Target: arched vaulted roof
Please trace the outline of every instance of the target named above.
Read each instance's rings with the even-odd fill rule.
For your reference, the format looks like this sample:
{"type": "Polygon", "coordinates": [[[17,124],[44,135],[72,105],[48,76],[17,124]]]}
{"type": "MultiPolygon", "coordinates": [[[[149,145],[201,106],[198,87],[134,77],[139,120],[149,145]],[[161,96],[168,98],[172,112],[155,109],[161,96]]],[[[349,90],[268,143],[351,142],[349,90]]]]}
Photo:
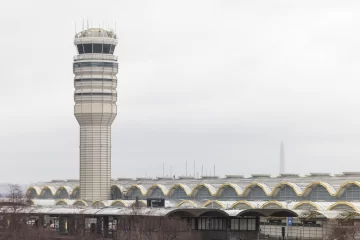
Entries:
{"type": "Polygon", "coordinates": [[[225,183],[221,185],[217,190],[215,195],[217,196],[221,196],[222,192],[223,192],[224,188],[229,187],[234,189],[238,196],[241,196],[243,194],[243,190],[239,185],[230,183],[225,183]]]}
{"type": "Polygon", "coordinates": [[[336,191],[333,186],[328,183],[320,181],[315,181],[311,183],[307,185],[307,186],[304,190],[302,195],[305,197],[307,197],[310,193],[313,188],[320,185],[324,187],[328,192],[331,196],[336,196],[336,191]]]}
{"type": "Polygon", "coordinates": [[[227,209],[231,208],[236,201],[225,201],[213,200],[209,200],[207,201],[203,204],[204,209],[205,208],[213,208],[215,204],[219,206],[223,209],[227,209]]]}
{"type": "Polygon", "coordinates": [[[85,201],[81,199],[77,200],[75,200],[72,205],[75,206],[77,205],[88,206],[88,203],[85,201]]]}
{"type": "Polygon", "coordinates": [[[216,190],[211,184],[201,183],[202,184],[197,184],[193,189],[191,193],[191,196],[195,196],[200,188],[204,187],[208,189],[210,194],[213,196],[217,195],[216,194],[216,190]]]}
{"type": "Polygon", "coordinates": [[[147,190],[144,186],[136,184],[134,184],[127,188],[126,193],[127,195],[131,193],[132,189],[132,188],[136,188],[140,190],[141,194],[144,196],[146,196],[147,190]]]}
{"type": "Polygon", "coordinates": [[[184,205],[188,204],[195,208],[199,207],[198,204],[193,201],[189,200],[184,200],[180,202],[176,207],[177,208],[181,208],[182,205],[184,205]]]}
{"type": "Polygon", "coordinates": [[[353,185],[360,187],[360,182],[358,181],[347,181],[341,185],[338,190],[336,194],[337,197],[341,197],[347,188],[353,185]]]}
{"type": "Polygon", "coordinates": [[[185,184],[176,184],[172,185],[170,189],[168,191],[168,196],[171,196],[173,193],[175,189],[179,187],[183,189],[187,196],[191,196],[191,192],[192,192],[191,188],[185,184]]]}
{"type": "Polygon", "coordinates": [[[226,210],[206,208],[195,208],[193,209],[176,209],[171,211],[166,214],[166,216],[190,216],[194,217],[209,216],[221,216],[225,217],[230,216],[254,216],[275,217],[281,217],[290,216],[297,217],[298,215],[297,213],[288,209],[257,209],[235,210],[226,210]]]}
{"type": "Polygon", "coordinates": [[[56,193],[56,191],[55,187],[51,186],[44,186],[41,190],[40,196],[41,196],[46,192],[44,191],[48,189],[49,190],[50,190],[51,193],[54,197],[56,193]]]}
{"type": "MultiPolygon", "coordinates": [[[[119,203],[121,203],[124,207],[128,207],[130,205],[129,202],[130,201],[119,200],[115,200],[109,205],[112,206],[113,206],[119,203]]],[[[133,202],[132,200],[131,202],[133,202]]]]}
{"type": "Polygon", "coordinates": [[[251,208],[252,209],[256,207],[251,203],[249,201],[243,200],[239,200],[241,201],[237,201],[234,203],[233,204],[230,208],[236,208],[237,205],[241,204],[245,204],[251,208]]]}
{"type": "Polygon", "coordinates": [[[153,185],[149,187],[146,193],[146,196],[149,196],[153,190],[153,189],[157,187],[157,188],[161,189],[161,190],[165,197],[166,196],[167,196],[169,191],[167,187],[161,184],[153,184],[153,185]]]}
{"type": "MultiPolygon", "coordinates": [[[[146,207],[147,206],[147,202],[144,200],[139,200],[138,203],[139,201],[139,206],[142,207],[146,207]]],[[[135,206],[136,205],[136,201],[134,201],[131,205],[131,207],[135,206]]]]}
{"type": "Polygon", "coordinates": [[[39,197],[41,193],[41,188],[36,186],[30,186],[26,191],[25,195],[28,196],[29,195],[31,190],[35,190],[36,193],[39,197]]]}
{"type": "Polygon", "coordinates": [[[314,207],[315,209],[320,210],[322,209],[316,204],[311,201],[302,201],[300,202],[293,207],[294,211],[295,210],[302,206],[303,205],[310,205],[314,207]]]}
{"type": "Polygon", "coordinates": [[[126,188],[125,187],[121,185],[114,184],[110,186],[113,188],[114,187],[119,189],[121,193],[122,192],[126,192],[126,188]]]}
{"type": "Polygon", "coordinates": [[[59,195],[61,190],[64,189],[66,190],[69,195],[70,196],[73,190],[71,187],[67,186],[61,186],[59,187],[58,187],[56,191],[55,196],[59,195]]]}
{"type": "Polygon", "coordinates": [[[305,200],[307,201],[302,201],[293,206],[292,210],[296,210],[301,208],[301,206],[306,205],[310,205],[314,207],[315,209],[323,211],[330,209],[328,208],[334,203],[332,202],[317,202],[309,201],[305,200]]]}
{"type": "Polygon", "coordinates": [[[71,194],[72,195],[77,191],[81,190],[80,189],[80,186],[75,186],[72,191],[71,194]]]}
{"type": "Polygon", "coordinates": [[[96,200],[92,202],[91,206],[94,207],[96,206],[96,204],[102,205],[102,207],[106,207],[110,205],[109,204],[108,201],[104,200],[106,201],[96,200]]]}
{"type": "Polygon", "coordinates": [[[339,202],[337,202],[331,205],[328,209],[329,210],[331,210],[339,206],[344,205],[349,207],[353,209],[358,212],[360,211],[360,206],[357,204],[349,202],[341,201],[339,202]]]}
{"type": "Polygon", "coordinates": [[[288,182],[282,181],[284,182],[281,182],[275,186],[271,194],[274,198],[277,195],[281,187],[285,185],[286,186],[288,186],[292,188],[296,194],[298,196],[302,196],[303,192],[301,187],[294,183],[288,182]]]}
{"type": "Polygon", "coordinates": [[[69,206],[73,205],[76,201],[76,200],[65,199],[61,199],[57,201],[55,205],[61,205],[63,204],[69,206]]]}
{"type": "Polygon", "coordinates": [[[270,187],[263,183],[255,182],[252,183],[246,186],[243,192],[243,195],[246,196],[248,195],[251,190],[251,188],[253,188],[257,186],[261,188],[267,196],[271,196],[272,191],[271,191],[270,187]]]}
{"type": "Polygon", "coordinates": [[[266,207],[266,206],[274,204],[278,206],[283,209],[287,209],[285,208],[287,207],[278,201],[269,201],[265,203],[260,207],[263,209],[267,208],[266,207]]]}
{"type": "MultiPolygon", "coordinates": [[[[335,190],[334,186],[324,181],[315,181],[310,183],[305,187],[301,187],[294,182],[282,181],[278,183],[273,187],[270,188],[266,183],[254,181],[243,188],[238,184],[227,182],[216,185],[209,184],[201,182],[193,187],[181,183],[172,185],[171,187],[160,183],[153,184],[148,188],[140,184],[134,184],[127,188],[120,184],[114,184],[110,187],[117,187],[122,193],[126,191],[128,195],[135,188],[139,189],[143,196],[148,196],[155,187],[159,188],[165,196],[172,196],[175,189],[179,187],[183,189],[185,193],[188,197],[195,196],[200,188],[204,187],[207,188],[211,196],[215,196],[219,197],[222,196],[223,192],[226,187],[233,188],[238,197],[248,196],[252,188],[259,187],[263,190],[266,196],[274,197],[278,194],[281,187],[288,186],[293,189],[297,196],[307,197],[316,186],[322,186],[326,189],[330,196],[337,197],[341,197],[347,189],[352,186],[358,186],[360,189],[360,181],[346,181],[337,188],[335,190]]],[[[49,184],[43,187],[31,186],[27,188],[25,195],[29,195],[31,191],[34,191],[39,198],[45,191],[48,188],[53,196],[57,196],[61,190],[65,189],[71,197],[75,192],[79,190],[79,186],[72,187],[67,185],[58,186],[53,186],[49,184]]],[[[339,184],[335,185],[339,186],[339,184]]]]}
{"type": "Polygon", "coordinates": [[[221,202],[217,200],[210,200],[206,201],[203,205],[204,209],[205,208],[209,207],[212,208],[212,206],[214,203],[219,206],[223,209],[227,208],[226,207],[225,204],[224,204],[221,202]]]}

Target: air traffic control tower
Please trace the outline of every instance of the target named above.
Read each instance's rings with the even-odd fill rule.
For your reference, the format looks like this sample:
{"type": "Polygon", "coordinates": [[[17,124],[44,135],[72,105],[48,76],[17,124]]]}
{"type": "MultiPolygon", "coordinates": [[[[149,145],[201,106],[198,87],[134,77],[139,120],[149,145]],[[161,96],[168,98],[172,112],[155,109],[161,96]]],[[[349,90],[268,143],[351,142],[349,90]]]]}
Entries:
{"type": "Polygon", "coordinates": [[[73,68],[75,89],[74,98],[75,103],[74,110],[74,114],[80,126],[80,195],[82,199],[89,200],[101,200],[110,199],[111,163],[111,126],[117,114],[117,91],[116,93],[118,68],[117,57],[113,55],[117,42],[117,38],[114,32],[98,28],[90,28],[75,35],[74,43],[78,53],[74,58],[73,68]]]}

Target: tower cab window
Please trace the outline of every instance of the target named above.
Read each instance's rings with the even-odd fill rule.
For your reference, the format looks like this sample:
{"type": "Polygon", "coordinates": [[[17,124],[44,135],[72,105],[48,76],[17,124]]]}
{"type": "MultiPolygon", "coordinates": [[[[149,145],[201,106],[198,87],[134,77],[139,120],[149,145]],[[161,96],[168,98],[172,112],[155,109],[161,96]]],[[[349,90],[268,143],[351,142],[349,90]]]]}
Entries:
{"type": "Polygon", "coordinates": [[[107,44],[79,44],[78,43],[77,48],[79,54],[94,53],[100,53],[109,54],[113,54],[115,49],[115,45],[107,44]]]}

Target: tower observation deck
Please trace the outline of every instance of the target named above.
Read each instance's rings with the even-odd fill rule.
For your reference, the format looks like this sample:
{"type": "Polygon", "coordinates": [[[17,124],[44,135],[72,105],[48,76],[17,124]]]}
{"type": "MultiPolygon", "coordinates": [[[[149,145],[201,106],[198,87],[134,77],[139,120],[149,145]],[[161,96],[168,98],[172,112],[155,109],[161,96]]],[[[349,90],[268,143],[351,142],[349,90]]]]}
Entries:
{"type": "Polygon", "coordinates": [[[78,53],[74,58],[73,68],[75,93],[74,98],[75,103],[74,110],[74,114],[80,126],[80,195],[82,199],[89,200],[97,200],[110,199],[111,163],[111,126],[117,114],[117,91],[116,93],[118,68],[117,57],[113,55],[117,41],[117,37],[113,32],[98,28],[91,28],[76,34],[74,42],[78,53]]]}

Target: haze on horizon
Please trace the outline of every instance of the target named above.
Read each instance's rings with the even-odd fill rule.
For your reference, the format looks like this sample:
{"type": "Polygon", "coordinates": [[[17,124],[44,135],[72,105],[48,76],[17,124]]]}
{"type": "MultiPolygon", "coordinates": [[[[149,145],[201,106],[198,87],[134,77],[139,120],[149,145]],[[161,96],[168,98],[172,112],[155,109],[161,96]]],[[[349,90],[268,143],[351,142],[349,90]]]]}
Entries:
{"type": "Polygon", "coordinates": [[[163,161],[168,174],[172,165],[172,175],[185,175],[185,162],[188,161],[188,173],[193,174],[193,161],[196,160],[197,172],[201,172],[201,165],[210,171],[216,163],[216,175],[263,173],[277,174],[279,170],[279,150],[281,140],[285,142],[286,171],[294,173],[360,171],[360,82],[360,1],[291,1],[287,0],[269,1],[206,0],[192,1],[104,1],[82,0],[66,2],[12,0],[3,4],[0,18],[1,70],[0,107],[2,116],[0,120],[0,151],[1,155],[0,182],[26,183],[56,179],[79,178],[79,128],[73,113],[73,85],[72,58],[76,53],[73,43],[75,21],[80,32],[82,19],[90,19],[96,28],[105,21],[116,25],[119,42],[115,53],[119,58],[118,91],[118,115],[112,127],[112,177],[161,176],[163,161]]]}

